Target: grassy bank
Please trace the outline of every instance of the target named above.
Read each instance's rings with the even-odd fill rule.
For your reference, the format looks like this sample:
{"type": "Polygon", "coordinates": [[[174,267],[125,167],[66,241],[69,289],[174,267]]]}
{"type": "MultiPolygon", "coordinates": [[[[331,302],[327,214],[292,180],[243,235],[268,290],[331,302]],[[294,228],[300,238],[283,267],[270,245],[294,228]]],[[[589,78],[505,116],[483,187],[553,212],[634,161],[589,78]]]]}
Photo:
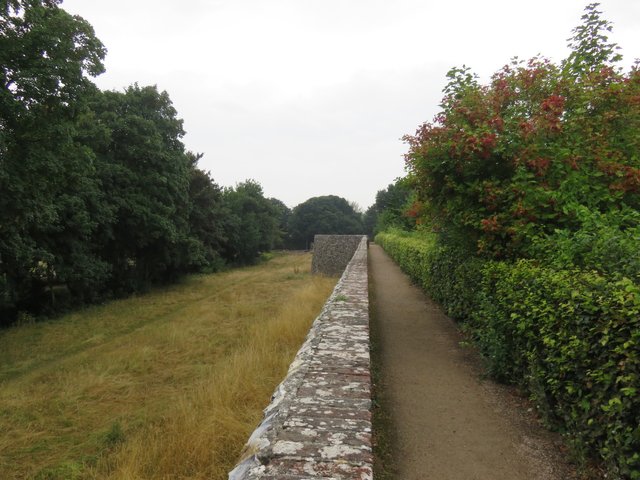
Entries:
{"type": "Polygon", "coordinates": [[[276,384],[282,379],[292,358],[335,283],[335,279],[311,278],[308,273],[309,255],[282,255],[261,266],[212,275],[191,277],[176,287],[78,312],[52,322],[18,327],[0,333],[0,474],[0,478],[72,479],[77,478],[196,478],[223,479],[258,420],[276,384]]]}

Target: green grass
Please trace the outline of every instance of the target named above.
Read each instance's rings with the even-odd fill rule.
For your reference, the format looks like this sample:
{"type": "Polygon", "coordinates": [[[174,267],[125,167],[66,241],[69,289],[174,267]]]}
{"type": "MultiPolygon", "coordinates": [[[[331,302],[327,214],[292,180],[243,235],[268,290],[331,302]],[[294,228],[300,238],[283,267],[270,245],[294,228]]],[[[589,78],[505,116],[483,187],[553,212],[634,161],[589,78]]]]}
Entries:
{"type": "Polygon", "coordinates": [[[313,319],[319,312],[336,280],[309,276],[309,255],[282,254],[259,266],[210,275],[191,276],[177,286],[79,311],[53,321],[17,327],[0,331],[0,479],[150,478],[225,478],[245,441],[259,420],[273,390],[285,374],[313,319]]]}

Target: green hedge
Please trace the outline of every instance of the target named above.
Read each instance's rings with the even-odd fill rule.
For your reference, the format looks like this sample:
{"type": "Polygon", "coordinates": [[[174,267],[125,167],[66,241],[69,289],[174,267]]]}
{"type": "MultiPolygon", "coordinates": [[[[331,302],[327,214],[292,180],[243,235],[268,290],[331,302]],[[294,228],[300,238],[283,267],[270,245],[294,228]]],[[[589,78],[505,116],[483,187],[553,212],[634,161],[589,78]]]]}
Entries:
{"type": "Polygon", "coordinates": [[[549,425],[565,433],[581,456],[599,456],[610,469],[610,478],[640,479],[640,287],[628,279],[612,280],[597,273],[574,270],[554,270],[523,260],[514,263],[485,262],[463,255],[454,249],[437,246],[435,239],[413,238],[384,233],[377,236],[376,240],[416,282],[423,286],[452,315],[466,321],[488,363],[491,373],[499,379],[520,385],[528,390],[549,425]]]}
{"type": "Polygon", "coordinates": [[[376,243],[382,246],[410,277],[417,284],[430,294],[432,298],[443,306],[447,314],[458,320],[467,320],[477,308],[479,301],[479,291],[478,287],[481,283],[483,262],[477,258],[471,257],[461,249],[453,247],[443,246],[437,243],[435,235],[423,234],[418,235],[405,232],[395,232],[390,233],[386,232],[379,233],[375,238],[376,243]]]}

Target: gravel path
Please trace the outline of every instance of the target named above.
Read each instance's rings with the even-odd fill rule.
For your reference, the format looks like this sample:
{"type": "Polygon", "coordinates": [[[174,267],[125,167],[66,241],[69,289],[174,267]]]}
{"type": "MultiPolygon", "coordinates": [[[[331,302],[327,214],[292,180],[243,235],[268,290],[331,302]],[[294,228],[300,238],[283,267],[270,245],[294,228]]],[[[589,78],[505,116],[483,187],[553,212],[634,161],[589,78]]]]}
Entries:
{"type": "Polygon", "coordinates": [[[483,379],[477,354],[470,349],[460,347],[461,337],[455,324],[404,275],[379,246],[371,244],[369,254],[373,309],[372,320],[379,332],[382,383],[395,432],[391,435],[394,439],[393,454],[395,460],[396,478],[404,480],[520,480],[566,480],[575,476],[573,468],[564,461],[558,437],[539,427],[527,401],[515,395],[511,389],[483,379]]]}

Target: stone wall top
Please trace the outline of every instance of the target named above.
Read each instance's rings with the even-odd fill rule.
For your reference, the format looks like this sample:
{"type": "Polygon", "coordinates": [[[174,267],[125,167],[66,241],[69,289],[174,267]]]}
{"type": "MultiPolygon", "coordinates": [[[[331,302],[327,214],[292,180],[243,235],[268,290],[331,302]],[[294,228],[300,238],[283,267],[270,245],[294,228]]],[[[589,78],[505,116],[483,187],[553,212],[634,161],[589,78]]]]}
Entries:
{"type": "Polygon", "coordinates": [[[314,322],[305,342],[297,354],[286,377],[276,390],[261,423],[251,436],[244,449],[241,461],[229,475],[229,480],[247,480],[266,479],[298,480],[324,478],[369,480],[373,478],[371,436],[371,383],[370,379],[367,250],[367,237],[361,237],[357,249],[321,313],[314,322]]]}

